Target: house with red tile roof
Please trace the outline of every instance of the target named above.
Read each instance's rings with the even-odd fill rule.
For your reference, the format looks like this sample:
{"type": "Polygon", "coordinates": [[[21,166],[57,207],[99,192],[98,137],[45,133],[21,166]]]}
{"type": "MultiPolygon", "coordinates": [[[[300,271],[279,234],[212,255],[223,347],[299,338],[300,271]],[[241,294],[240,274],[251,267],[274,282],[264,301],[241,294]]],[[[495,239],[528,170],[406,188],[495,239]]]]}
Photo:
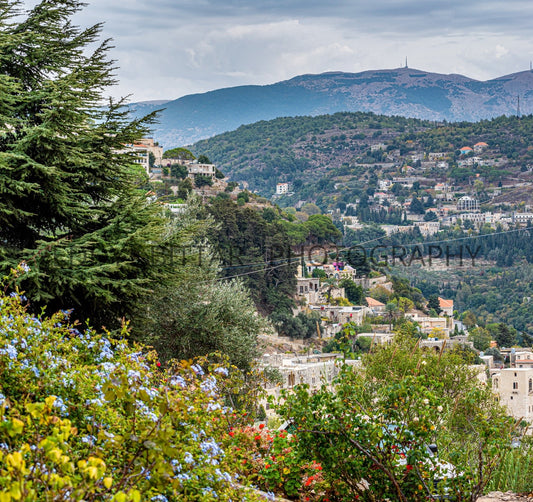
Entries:
{"type": "Polygon", "coordinates": [[[473,150],[477,153],[479,153],[485,150],[489,146],[487,143],[483,142],[479,142],[475,144],[473,150]]]}
{"type": "Polygon", "coordinates": [[[440,308],[442,311],[442,313],[450,317],[453,317],[453,310],[454,304],[453,300],[449,300],[438,297],[439,304],[440,308]]]}
{"type": "Polygon", "coordinates": [[[385,304],[382,303],[370,297],[366,297],[365,299],[369,308],[372,309],[373,314],[374,313],[381,313],[385,311],[385,304]]]}

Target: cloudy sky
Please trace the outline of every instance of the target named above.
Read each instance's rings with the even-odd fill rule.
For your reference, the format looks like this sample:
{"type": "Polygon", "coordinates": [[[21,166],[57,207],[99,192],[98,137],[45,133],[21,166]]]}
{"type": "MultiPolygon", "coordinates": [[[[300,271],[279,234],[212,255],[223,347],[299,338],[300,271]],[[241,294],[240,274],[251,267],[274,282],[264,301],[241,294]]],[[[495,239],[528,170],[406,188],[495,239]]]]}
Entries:
{"type": "Polygon", "coordinates": [[[403,65],[407,56],[409,67],[441,73],[458,73],[481,80],[528,69],[533,56],[533,38],[532,33],[533,3],[529,0],[224,0],[86,0],[90,3],[76,18],[81,25],[105,22],[103,36],[113,38],[115,47],[110,56],[118,61],[120,84],[110,92],[117,97],[133,93],[132,100],[173,99],[189,94],[238,85],[272,83],[306,73],[319,73],[333,70],[355,72],[372,69],[395,68],[403,65]]]}

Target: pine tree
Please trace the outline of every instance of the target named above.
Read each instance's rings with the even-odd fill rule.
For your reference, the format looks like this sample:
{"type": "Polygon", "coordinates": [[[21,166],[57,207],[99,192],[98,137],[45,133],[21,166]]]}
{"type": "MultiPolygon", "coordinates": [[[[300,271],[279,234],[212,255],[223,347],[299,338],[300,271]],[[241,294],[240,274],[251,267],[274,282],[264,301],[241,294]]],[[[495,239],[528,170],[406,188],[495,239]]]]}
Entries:
{"type": "Polygon", "coordinates": [[[106,88],[115,83],[113,62],[106,57],[111,44],[107,39],[90,52],[99,39],[101,24],[80,30],[70,19],[84,5],[77,0],[44,0],[30,11],[22,12],[20,1],[1,1],[0,20],[0,210],[0,270],[5,271],[25,260],[32,270],[21,277],[21,286],[36,308],[46,304],[51,309],[74,307],[78,319],[113,325],[121,317],[135,312],[154,284],[170,284],[175,276],[174,265],[163,258],[170,248],[180,245],[182,233],[177,232],[158,204],[152,203],[138,187],[144,176],[132,162],[131,156],[120,152],[124,145],[144,136],[155,116],[129,121],[122,102],[111,102],[104,108],[106,88]]]}

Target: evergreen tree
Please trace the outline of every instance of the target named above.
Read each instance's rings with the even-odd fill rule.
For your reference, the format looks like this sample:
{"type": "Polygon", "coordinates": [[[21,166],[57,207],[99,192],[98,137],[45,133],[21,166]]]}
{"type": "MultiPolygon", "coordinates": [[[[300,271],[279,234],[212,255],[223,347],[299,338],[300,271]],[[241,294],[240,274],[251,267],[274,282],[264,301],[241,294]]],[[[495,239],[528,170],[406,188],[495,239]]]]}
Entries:
{"type": "Polygon", "coordinates": [[[439,300],[437,295],[431,295],[428,299],[427,306],[428,310],[433,310],[439,315],[442,311],[439,300]]]}
{"type": "Polygon", "coordinates": [[[409,211],[414,214],[424,214],[425,212],[424,206],[422,202],[417,197],[413,197],[411,202],[409,206],[409,211]]]}
{"type": "Polygon", "coordinates": [[[362,287],[358,285],[352,280],[348,278],[341,280],[339,285],[345,289],[345,293],[346,297],[352,304],[357,305],[361,305],[364,299],[364,293],[362,287]]]}
{"type": "Polygon", "coordinates": [[[101,24],[80,30],[70,19],[83,5],[79,0],[45,0],[24,14],[17,0],[3,1],[0,13],[0,91],[0,188],[2,195],[0,202],[0,270],[5,271],[25,260],[32,270],[21,277],[20,286],[32,300],[34,308],[47,304],[51,310],[74,307],[76,318],[113,326],[123,315],[133,315],[154,284],[170,286],[175,275],[174,265],[163,258],[168,249],[179,245],[181,238],[159,204],[152,203],[137,187],[146,180],[131,155],[124,152],[124,145],[144,136],[154,119],[153,115],[140,120],[130,121],[120,102],[111,101],[104,109],[106,87],[115,83],[113,72],[114,63],[107,58],[109,40],[98,44],[101,24]]]}

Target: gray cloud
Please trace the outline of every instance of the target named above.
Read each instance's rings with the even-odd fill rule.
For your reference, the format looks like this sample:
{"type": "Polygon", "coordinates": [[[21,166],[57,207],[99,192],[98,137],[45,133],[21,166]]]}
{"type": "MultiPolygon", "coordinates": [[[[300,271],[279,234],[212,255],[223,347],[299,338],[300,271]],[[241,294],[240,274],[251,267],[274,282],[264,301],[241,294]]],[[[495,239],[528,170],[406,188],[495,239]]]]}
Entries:
{"type": "Polygon", "coordinates": [[[533,43],[530,39],[530,21],[533,16],[533,4],[528,0],[467,0],[371,0],[195,0],[131,0],[120,2],[94,0],[76,18],[81,25],[105,21],[103,36],[113,38],[115,47],[110,57],[118,60],[120,85],[111,92],[116,95],[134,94],[133,100],[169,98],[234,85],[271,83],[305,73],[317,73],[333,70],[356,72],[365,70],[400,66],[407,55],[411,67],[444,73],[460,73],[483,80],[525,69],[533,57],[533,43]]]}

